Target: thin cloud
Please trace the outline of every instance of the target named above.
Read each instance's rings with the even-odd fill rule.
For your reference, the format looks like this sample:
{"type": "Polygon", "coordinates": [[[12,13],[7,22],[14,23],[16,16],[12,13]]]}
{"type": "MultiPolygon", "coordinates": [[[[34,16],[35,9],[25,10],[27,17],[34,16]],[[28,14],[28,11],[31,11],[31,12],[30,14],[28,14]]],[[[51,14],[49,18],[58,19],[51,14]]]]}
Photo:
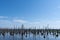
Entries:
{"type": "Polygon", "coordinates": [[[28,21],[23,20],[19,19],[16,19],[12,21],[14,22],[23,23],[27,23],[28,21]]]}
{"type": "Polygon", "coordinates": [[[12,27],[13,29],[13,23],[11,21],[7,20],[0,20],[0,28],[11,28],[12,27]]]}
{"type": "Polygon", "coordinates": [[[59,23],[60,23],[60,20],[55,21],[59,23]]]}
{"type": "Polygon", "coordinates": [[[0,18],[9,18],[5,16],[4,16],[0,16],[0,18]]]}

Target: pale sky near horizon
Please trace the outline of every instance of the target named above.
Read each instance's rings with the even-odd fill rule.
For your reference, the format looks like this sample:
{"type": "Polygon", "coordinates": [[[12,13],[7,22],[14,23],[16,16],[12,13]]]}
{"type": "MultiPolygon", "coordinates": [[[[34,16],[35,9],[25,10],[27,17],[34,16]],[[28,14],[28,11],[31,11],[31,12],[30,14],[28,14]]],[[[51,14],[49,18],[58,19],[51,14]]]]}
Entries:
{"type": "Polygon", "coordinates": [[[36,28],[43,28],[47,26],[47,24],[49,24],[48,28],[60,28],[60,0],[0,0],[0,27],[3,28],[13,28],[15,24],[17,27],[21,27],[21,24],[24,24],[25,28],[32,27],[30,28],[34,28],[36,25],[36,28]]]}

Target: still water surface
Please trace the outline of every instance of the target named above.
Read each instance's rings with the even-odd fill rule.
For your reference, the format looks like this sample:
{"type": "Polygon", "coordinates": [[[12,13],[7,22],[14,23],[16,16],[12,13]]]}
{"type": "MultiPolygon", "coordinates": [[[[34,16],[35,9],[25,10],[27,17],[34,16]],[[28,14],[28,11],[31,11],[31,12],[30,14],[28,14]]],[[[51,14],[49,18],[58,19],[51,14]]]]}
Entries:
{"type": "Polygon", "coordinates": [[[36,35],[30,34],[29,36],[29,34],[21,36],[20,34],[16,34],[18,35],[14,34],[14,36],[12,36],[8,33],[6,33],[4,37],[1,33],[0,38],[0,40],[60,40],[60,34],[58,37],[48,34],[50,35],[45,35],[45,39],[44,36],[40,35],[36,35]]]}

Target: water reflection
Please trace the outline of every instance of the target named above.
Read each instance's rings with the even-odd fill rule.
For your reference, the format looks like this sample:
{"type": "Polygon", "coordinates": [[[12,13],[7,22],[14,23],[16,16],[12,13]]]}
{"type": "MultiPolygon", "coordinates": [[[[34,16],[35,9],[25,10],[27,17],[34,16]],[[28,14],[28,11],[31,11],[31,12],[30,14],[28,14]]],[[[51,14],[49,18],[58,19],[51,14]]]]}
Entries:
{"type": "Polygon", "coordinates": [[[48,34],[48,35],[43,33],[35,34],[31,34],[33,33],[22,35],[24,34],[15,34],[11,33],[13,34],[6,33],[4,34],[0,34],[0,40],[60,40],[60,35],[56,34],[57,35],[52,35],[48,34]]]}

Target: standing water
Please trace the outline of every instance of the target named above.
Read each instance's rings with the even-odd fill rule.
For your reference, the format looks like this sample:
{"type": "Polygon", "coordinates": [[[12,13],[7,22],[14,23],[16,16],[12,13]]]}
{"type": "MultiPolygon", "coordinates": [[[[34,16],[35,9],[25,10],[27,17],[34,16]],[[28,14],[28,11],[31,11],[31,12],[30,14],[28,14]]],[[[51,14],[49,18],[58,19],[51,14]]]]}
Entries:
{"type": "Polygon", "coordinates": [[[29,33],[31,34],[23,34],[25,35],[17,34],[11,35],[8,33],[3,34],[5,35],[1,34],[0,35],[0,40],[60,40],[60,35],[58,36],[47,34],[49,35],[44,34],[46,35],[39,34],[35,34],[29,33]]]}

